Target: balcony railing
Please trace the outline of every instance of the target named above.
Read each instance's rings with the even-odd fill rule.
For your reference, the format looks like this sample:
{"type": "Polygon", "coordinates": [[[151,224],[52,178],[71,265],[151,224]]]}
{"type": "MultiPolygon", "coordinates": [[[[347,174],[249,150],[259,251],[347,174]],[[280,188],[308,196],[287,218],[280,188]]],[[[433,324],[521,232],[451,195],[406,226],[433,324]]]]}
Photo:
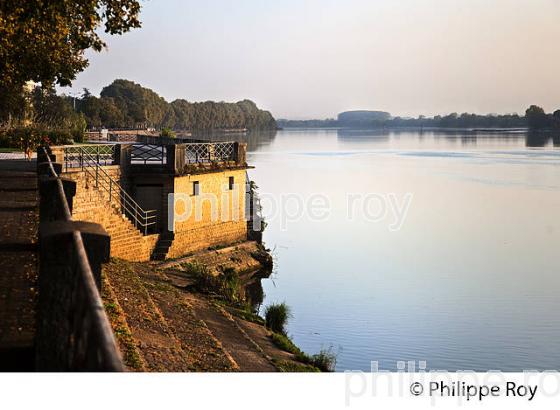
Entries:
{"type": "Polygon", "coordinates": [[[115,163],[116,155],[116,144],[92,144],[90,145],[80,145],[64,146],[64,166],[65,170],[72,168],[82,168],[86,165],[99,165],[103,166],[112,165],[115,163]]]}
{"type": "Polygon", "coordinates": [[[150,173],[181,174],[195,170],[206,168],[216,169],[221,167],[246,166],[246,144],[238,142],[197,142],[166,144],[160,144],[150,143],[116,144],[99,144],[53,147],[53,153],[58,160],[63,163],[63,169],[67,171],[74,168],[81,168],[102,167],[112,165],[122,165],[134,173],[150,173]]]}
{"type": "Polygon", "coordinates": [[[235,161],[236,157],[235,142],[221,142],[217,143],[193,143],[185,144],[185,164],[199,164],[220,162],[229,161],[235,161]]]}
{"type": "Polygon", "coordinates": [[[163,145],[141,144],[133,144],[131,149],[130,162],[131,164],[140,165],[163,165],[167,164],[167,146],[163,145]]]}

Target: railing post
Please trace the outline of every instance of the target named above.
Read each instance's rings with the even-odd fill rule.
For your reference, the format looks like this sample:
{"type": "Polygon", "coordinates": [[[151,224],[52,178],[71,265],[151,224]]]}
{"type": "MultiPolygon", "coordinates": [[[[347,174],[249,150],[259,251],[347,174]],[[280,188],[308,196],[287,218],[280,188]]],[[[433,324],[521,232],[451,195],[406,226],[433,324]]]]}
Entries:
{"type": "Polygon", "coordinates": [[[58,147],[54,146],[56,147],[50,147],[48,148],[49,152],[49,156],[52,162],[55,163],[66,164],[67,160],[67,149],[64,147],[58,147]]]}
{"type": "Polygon", "coordinates": [[[110,179],[109,182],[109,201],[111,204],[112,194],[112,179],[110,179]]]}
{"type": "Polygon", "coordinates": [[[174,145],[168,146],[168,166],[171,171],[175,174],[181,173],[185,167],[186,161],[186,144],[176,144],[174,145]]]}
{"type": "Polygon", "coordinates": [[[113,145],[112,152],[112,165],[120,165],[121,163],[121,145],[119,144],[115,144],[117,145],[113,145]]]}
{"type": "MultiPolygon", "coordinates": [[[[106,363],[101,362],[93,363],[88,359],[94,346],[88,346],[89,333],[84,334],[79,324],[83,323],[84,306],[87,302],[81,298],[84,284],[79,261],[80,255],[77,251],[74,236],[75,231],[81,232],[89,263],[97,285],[100,286],[101,263],[109,260],[110,238],[100,225],[86,222],[64,221],[42,223],[40,235],[39,268],[39,301],[36,344],[36,364],[39,371],[109,370],[106,363]]],[[[122,365],[118,363],[111,363],[111,370],[119,370],[122,365]]]]}
{"type": "MultiPolygon", "coordinates": [[[[64,218],[62,204],[56,202],[61,197],[59,197],[57,180],[60,179],[56,177],[40,177],[38,183],[40,199],[39,204],[39,208],[40,222],[51,221],[64,218]]],[[[65,196],[70,212],[72,212],[73,198],[76,193],[76,182],[72,180],[64,178],[60,178],[62,183],[65,196]]]]}
{"type": "Polygon", "coordinates": [[[245,143],[239,142],[235,142],[234,145],[234,153],[235,157],[234,159],[236,163],[243,166],[246,165],[246,156],[247,144],[245,143]]]}

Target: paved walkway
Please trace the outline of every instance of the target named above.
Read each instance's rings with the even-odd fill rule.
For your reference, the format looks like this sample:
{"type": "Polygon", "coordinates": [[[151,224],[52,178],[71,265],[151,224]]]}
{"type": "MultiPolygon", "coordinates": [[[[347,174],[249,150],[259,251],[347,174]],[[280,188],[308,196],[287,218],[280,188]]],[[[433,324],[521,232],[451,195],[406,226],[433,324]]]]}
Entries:
{"type": "Polygon", "coordinates": [[[0,370],[33,370],[34,350],[36,291],[37,269],[37,238],[38,224],[37,179],[34,161],[0,159],[0,370]]]}
{"type": "MultiPolygon", "coordinates": [[[[23,152],[7,152],[9,153],[4,152],[0,152],[0,160],[6,160],[4,159],[11,160],[16,160],[21,159],[21,160],[25,159],[25,156],[23,152]]],[[[36,153],[32,153],[32,158],[36,158],[36,153]]]]}

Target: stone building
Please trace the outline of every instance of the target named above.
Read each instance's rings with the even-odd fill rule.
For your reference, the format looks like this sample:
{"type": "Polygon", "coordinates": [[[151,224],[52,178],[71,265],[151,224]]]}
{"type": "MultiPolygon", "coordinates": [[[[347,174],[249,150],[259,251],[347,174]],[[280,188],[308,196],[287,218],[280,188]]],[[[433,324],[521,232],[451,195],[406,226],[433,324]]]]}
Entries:
{"type": "Polygon", "coordinates": [[[72,213],[74,219],[100,223],[111,236],[111,256],[134,261],[173,258],[208,248],[223,246],[247,240],[251,206],[247,198],[250,194],[247,181],[246,144],[237,142],[195,142],[191,143],[171,143],[158,145],[153,143],[95,144],[83,146],[51,147],[57,162],[63,164],[63,176],[77,181],[72,213]]]}

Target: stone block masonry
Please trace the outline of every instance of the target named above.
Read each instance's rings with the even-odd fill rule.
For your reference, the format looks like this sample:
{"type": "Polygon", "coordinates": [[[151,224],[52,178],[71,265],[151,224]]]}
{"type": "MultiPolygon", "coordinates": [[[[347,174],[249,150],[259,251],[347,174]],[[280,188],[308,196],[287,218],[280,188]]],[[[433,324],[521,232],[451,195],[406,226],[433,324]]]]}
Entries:
{"type": "MultiPolygon", "coordinates": [[[[157,234],[143,236],[130,220],[119,211],[119,204],[113,200],[109,203],[109,194],[95,188],[95,178],[81,170],[70,170],[62,175],[76,181],[76,193],[73,204],[73,219],[77,221],[86,221],[100,224],[111,235],[111,247],[110,251],[111,257],[115,257],[130,261],[140,262],[149,260],[159,237],[157,234]]],[[[120,181],[120,166],[108,166],[103,169],[116,181],[120,181]]]]}
{"type": "Polygon", "coordinates": [[[211,247],[230,244],[247,240],[247,225],[245,217],[245,194],[246,174],[245,170],[223,170],[215,172],[187,175],[174,178],[174,192],[177,198],[183,198],[175,202],[176,220],[174,226],[174,240],[169,250],[168,257],[174,258],[211,247]],[[193,186],[196,182],[199,191],[195,194],[193,186]],[[230,178],[233,178],[233,186],[230,190],[230,178]],[[188,201],[187,205],[181,201],[188,201]]]}

